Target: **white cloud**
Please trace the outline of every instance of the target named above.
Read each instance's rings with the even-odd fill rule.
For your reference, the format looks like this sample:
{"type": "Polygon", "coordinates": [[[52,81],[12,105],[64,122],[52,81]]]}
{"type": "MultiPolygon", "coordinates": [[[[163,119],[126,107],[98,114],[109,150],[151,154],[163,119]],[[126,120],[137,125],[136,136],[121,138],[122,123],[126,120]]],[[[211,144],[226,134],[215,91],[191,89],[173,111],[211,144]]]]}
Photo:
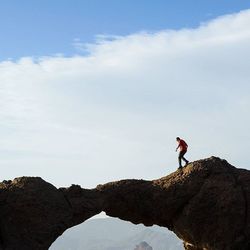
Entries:
{"type": "MultiPolygon", "coordinates": [[[[241,167],[247,167],[250,119],[248,114],[250,107],[249,85],[250,51],[250,10],[235,14],[221,17],[201,25],[198,29],[169,30],[152,33],[140,33],[122,37],[98,37],[97,43],[87,45],[88,55],[67,58],[60,56],[35,59],[23,58],[15,62],[11,61],[0,62],[0,127],[1,143],[0,147],[2,172],[3,179],[23,175],[39,175],[57,185],[66,186],[72,183],[78,183],[85,187],[93,186],[110,180],[124,178],[157,178],[176,169],[175,136],[183,136],[190,143],[190,153],[186,156],[192,160],[213,155],[218,155],[241,167]]],[[[76,46],[86,48],[77,39],[76,46]]]]}

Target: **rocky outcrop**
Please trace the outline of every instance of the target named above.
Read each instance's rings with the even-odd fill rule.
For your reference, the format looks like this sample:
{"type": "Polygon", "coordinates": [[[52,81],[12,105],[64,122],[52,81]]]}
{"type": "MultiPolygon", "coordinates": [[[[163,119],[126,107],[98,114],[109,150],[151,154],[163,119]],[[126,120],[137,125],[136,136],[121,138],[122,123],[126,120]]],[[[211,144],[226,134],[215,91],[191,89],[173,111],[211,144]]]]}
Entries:
{"type": "Polygon", "coordinates": [[[152,247],[146,242],[144,241],[142,242],[136,246],[137,247],[133,250],[153,250],[152,247]]]}
{"type": "Polygon", "coordinates": [[[68,188],[57,188],[38,177],[23,177],[0,183],[0,249],[13,250],[40,250],[48,249],[55,239],[63,233],[68,228],[81,223],[101,211],[105,211],[107,215],[136,223],[142,223],[148,226],[155,224],[165,227],[175,232],[179,238],[183,240],[186,249],[207,249],[211,250],[234,249],[246,250],[250,248],[250,172],[243,169],[237,169],[225,161],[215,157],[191,163],[186,167],[160,179],[151,181],[139,180],[124,180],[100,185],[93,189],[84,189],[77,185],[73,185],[68,188]]]}

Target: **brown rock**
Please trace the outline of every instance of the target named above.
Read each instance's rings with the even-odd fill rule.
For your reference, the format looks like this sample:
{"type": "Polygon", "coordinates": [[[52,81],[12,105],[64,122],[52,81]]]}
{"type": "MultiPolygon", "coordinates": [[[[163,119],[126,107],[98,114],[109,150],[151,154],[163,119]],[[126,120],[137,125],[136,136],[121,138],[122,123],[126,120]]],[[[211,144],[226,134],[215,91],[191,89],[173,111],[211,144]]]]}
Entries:
{"type": "Polygon", "coordinates": [[[100,185],[95,189],[88,190],[76,185],[66,188],[57,189],[40,178],[34,177],[24,177],[0,183],[0,249],[21,250],[48,249],[55,239],[59,236],[68,228],[81,223],[99,212],[104,211],[111,216],[130,221],[136,224],[142,223],[148,226],[155,224],[166,227],[175,232],[184,242],[185,249],[206,250],[230,250],[245,250],[250,249],[250,219],[249,215],[250,209],[250,171],[235,168],[225,161],[215,157],[191,163],[186,167],[160,179],[151,181],[137,180],[124,180],[100,185]]]}

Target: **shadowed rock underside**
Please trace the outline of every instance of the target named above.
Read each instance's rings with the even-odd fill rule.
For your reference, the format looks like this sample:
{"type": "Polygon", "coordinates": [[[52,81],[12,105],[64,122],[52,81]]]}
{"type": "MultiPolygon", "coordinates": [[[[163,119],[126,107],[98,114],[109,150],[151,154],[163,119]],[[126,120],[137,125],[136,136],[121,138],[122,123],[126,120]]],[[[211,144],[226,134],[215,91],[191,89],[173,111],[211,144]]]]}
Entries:
{"type": "Polygon", "coordinates": [[[107,215],[136,223],[142,223],[147,226],[155,224],[172,230],[179,238],[183,240],[185,249],[206,250],[219,250],[226,249],[245,250],[250,249],[250,220],[249,216],[250,208],[250,171],[236,168],[225,161],[214,157],[191,163],[186,167],[167,176],[153,181],[137,180],[125,180],[99,185],[94,189],[84,189],[77,185],[73,185],[68,188],[57,188],[38,177],[25,177],[17,178],[12,181],[3,181],[0,185],[0,249],[13,250],[45,250],[67,229],[82,222],[104,210],[107,215]]]}

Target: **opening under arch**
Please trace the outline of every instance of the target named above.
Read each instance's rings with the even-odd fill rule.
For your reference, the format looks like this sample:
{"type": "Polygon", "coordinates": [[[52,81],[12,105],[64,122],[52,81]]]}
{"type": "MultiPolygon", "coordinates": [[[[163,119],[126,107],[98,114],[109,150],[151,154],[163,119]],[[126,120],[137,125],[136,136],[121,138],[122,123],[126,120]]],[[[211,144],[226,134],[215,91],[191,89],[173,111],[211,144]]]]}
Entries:
{"type": "Polygon", "coordinates": [[[94,217],[80,224],[65,231],[63,235],[58,238],[51,246],[48,250],[122,250],[171,250],[183,250],[183,243],[175,234],[165,228],[157,226],[147,227],[141,224],[137,225],[130,222],[124,221],[119,219],[106,216],[94,217]]]}

